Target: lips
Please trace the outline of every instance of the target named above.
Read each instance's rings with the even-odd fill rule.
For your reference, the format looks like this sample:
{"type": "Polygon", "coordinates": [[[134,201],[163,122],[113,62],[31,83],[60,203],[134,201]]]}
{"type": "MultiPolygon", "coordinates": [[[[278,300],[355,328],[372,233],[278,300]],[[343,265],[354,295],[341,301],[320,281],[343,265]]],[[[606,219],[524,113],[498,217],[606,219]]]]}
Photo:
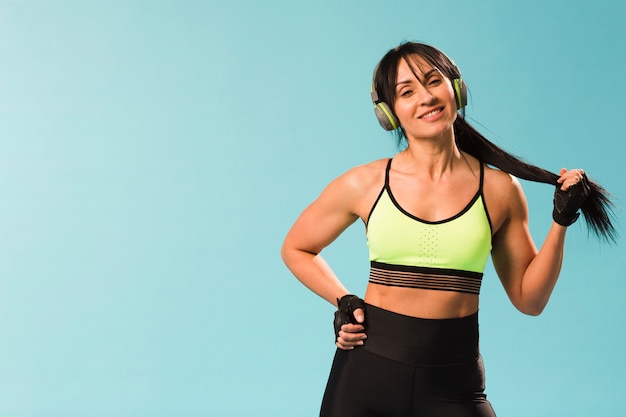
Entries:
{"type": "Polygon", "coordinates": [[[428,118],[434,116],[443,111],[443,107],[442,107],[435,109],[423,114],[418,117],[419,119],[423,119],[428,118]]]}

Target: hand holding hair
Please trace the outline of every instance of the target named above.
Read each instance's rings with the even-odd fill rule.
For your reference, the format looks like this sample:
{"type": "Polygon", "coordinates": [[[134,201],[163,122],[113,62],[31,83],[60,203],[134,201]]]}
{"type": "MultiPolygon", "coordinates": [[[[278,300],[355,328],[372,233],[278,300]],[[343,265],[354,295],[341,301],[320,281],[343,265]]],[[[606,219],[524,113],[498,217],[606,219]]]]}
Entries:
{"type": "Polygon", "coordinates": [[[554,205],[553,214],[553,218],[555,222],[563,226],[568,226],[574,223],[578,219],[580,209],[590,193],[590,188],[586,174],[581,170],[574,170],[568,171],[563,168],[560,172],[561,177],[558,179],[553,201],[554,205]]]}

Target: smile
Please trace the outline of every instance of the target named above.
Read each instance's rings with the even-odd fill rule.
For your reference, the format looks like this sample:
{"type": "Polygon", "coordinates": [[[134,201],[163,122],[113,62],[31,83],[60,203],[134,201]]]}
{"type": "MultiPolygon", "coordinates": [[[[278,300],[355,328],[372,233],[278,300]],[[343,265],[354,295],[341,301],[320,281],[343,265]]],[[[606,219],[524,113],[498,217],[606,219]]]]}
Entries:
{"type": "Polygon", "coordinates": [[[428,118],[433,116],[443,111],[443,108],[439,108],[424,114],[418,117],[419,119],[428,118]]]}

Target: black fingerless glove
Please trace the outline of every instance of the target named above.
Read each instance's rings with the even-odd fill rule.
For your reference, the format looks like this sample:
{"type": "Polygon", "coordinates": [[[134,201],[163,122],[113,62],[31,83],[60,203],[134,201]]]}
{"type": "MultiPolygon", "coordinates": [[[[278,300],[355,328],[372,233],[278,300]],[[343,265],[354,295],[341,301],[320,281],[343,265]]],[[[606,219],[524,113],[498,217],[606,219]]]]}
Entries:
{"type": "MultiPolygon", "coordinates": [[[[365,314],[365,301],[355,295],[348,294],[343,296],[341,299],[338,299],[338,308],[334,315],[334,322],[335,336],[338,337],[342,325],[348,323],[359,324],[354,316],[354,311],[357,309],[362,309],[365,314]]],[[[360,323],[363,325],[366,323],[360,323]]]]}
{"type": "Polygon", "coordinates": [[[589,195],[590,189],[586,175],[584,173],[581,181],[571,186],[565,191],[561,190],[558,184],[556,188],[553,201],[554,205],[553,214],[553,218],[555,222],[563,226],[568,226],[572,224],[578,219],[579,215],[578,211],[589,195]]]}

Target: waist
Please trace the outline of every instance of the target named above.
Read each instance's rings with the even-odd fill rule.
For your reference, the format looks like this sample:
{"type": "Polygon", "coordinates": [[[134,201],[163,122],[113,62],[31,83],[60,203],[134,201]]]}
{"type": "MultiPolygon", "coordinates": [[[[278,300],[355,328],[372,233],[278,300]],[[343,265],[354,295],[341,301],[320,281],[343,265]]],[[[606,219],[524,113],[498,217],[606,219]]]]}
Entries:
{"type": "Polygon", "coordinates": [[[479,356],[478,312],[462,318],[440,319],[430,319],[418,318],[404,315],[380,308],[370,304],[366,304],[366,332],[368,337],[361,348],[384,357],[412,365],[431,366],[440,366],[476,360],[479,356]]]}

